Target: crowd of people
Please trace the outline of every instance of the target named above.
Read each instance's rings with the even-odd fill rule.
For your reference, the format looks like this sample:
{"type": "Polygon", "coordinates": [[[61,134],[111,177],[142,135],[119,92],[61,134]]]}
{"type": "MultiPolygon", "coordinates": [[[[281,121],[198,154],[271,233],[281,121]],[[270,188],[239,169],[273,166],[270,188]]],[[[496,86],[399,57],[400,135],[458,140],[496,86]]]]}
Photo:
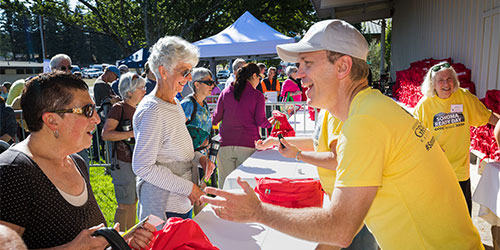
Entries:
{"type": "MultiPolygon", "coordinates": [[[[443,62],[430,68],[422,85],[423,97],[411,115],[389,98],[368,86],[367,42],[357,29],[342,20],[326,20],[314,24],[299,43],[276,46],[282,61],[297,62],[299,66],[288,66],[285,71],[287,79],[282,83],[277,79],[277,68],[236,59],[231,66],[233,70],[218,98],[215,110],[211,113],[206,100],[218,86],[211,71],[201,67],[196,68],[199,58],[199,48],[178,37],[168,36],[161,38],[153,45],[142,76],[132,72],[125,66],[108,66],[94,84],[92,98],[87,85],[79,76],[71,73],[71,58],[63,54],[55,55],[50,62],[52,72],[2,85],[0,96],[1,128],[0,140],[13,144],[18,128],[13,109],[21,109],[29,136],[0,154],[0,241],[27,249],[104,249],[108,242],[92,233],[105,226],[106,222],[94,196],[89,178],[89,153],[86,149],[99,138],[111,142],[112,165],[110,169],[117,205],[114,217],[115,229],[125,231],[151,214],[166,220],[171,217],[192,218],[196,208],[209,203],[220,218],[238,222],[259,222],[296,237],[320,243],[318,249],[483,249],[478,231],[472,223],[469,169],[469,126],[494,124],[497,141],[500,136],[499,115],[490,111],[471,93],[459,87],[458,77],[450,64],[443,62]],[[285,146],[277,148],[283,156],[315,165],[323,188],[330,198],[330,204],[324,208],[291,209],[262,203],[248,183],[237,178],[244,193],[234,193],[205,185],[217,170],[219,187],[223,187],[226,177],[257,150],[263,150],[281,143],[285,146]],[[261,139],[260,129],[270,128],[273,123],[265,104],[265,92],[277,92],[281,101],[299,102],[307,100],[308,105],[322,109],[312,137],[261,139]],[[220,147],[215,163],[207,156],[213,133],[212,126],[219,125],[220,147]]],[[[162,227],[146,223],[125,240],[134,249],[145,248],[153,238],[153,233],[162,227]]]]}

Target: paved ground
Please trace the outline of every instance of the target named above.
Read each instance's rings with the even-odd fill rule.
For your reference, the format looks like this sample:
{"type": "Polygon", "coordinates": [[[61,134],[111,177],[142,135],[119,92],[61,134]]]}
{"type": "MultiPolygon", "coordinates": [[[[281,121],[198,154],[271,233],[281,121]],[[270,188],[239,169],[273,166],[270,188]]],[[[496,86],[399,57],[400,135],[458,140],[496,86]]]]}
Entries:
{"type": "MultiPolygon", "coordinates": [[[[493,250],[492,238],[490,229],[491,225],[481,218],[477,216],[479,208],[479,204],[473,202],[473,206],[472,217],[474,225],[476,226],[480,234],[483,243],[486,249],[487,250],[491,249],[492,250],[493,250]]],[[[472,193],[474,192],[474,188],[476,187],[480,177],[480,175],[478,175],[476,166],[473,164],[471,164],[471,179],[472,193]]]]}

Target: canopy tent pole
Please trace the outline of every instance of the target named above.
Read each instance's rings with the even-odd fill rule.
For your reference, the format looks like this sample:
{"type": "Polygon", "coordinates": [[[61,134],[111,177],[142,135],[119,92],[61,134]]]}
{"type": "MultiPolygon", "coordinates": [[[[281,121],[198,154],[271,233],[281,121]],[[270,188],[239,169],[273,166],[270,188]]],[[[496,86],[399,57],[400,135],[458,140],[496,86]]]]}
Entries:
{"type": "Polygon", "coordinates": [[[213,76],[213,80],[217,82],[217,77],[216,66],[216,62],[215,57],[211,57],[209,63],[210,61],[210,71],[212,72],[213,76]]]}
{"type": "Polygon", "coordinates": [[[380,74],[381,78],[384,74],[385,76],[385,66],[384,68],[385,62],[385,32],[386,24],[385,19],[382,19],[381,24],[381,29],[380,48],[380,74]]]}

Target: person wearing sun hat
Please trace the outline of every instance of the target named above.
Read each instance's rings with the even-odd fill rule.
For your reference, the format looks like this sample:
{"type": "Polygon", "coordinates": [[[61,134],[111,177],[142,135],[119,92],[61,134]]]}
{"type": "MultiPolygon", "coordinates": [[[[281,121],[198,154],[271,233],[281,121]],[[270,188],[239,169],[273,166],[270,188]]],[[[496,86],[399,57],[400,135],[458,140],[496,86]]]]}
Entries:
{"type": "Polygon", "coordinates": [[[335,186],[330,203],[326,208],[289,209],[260,202],[248,183],[238,178],[238,182],[243,189],[243,194],[206,187],[206,193],[219,196],[215,199],[205,195],[200,199],[211,204],[217,216],[233,221],[262,223],[280,231],[307,240],[347,248],[364,222],[374,235],[381,249],[484,249],[478,232],[468,214],[467,207],[453,170],[435,139],[423,125],[391,99],[368,87],[368,66],[366,62],[368,43],[355,27],[342,20],[326,20],[314,24],[299,43],[276,46],[281,60],[300,63],[298,74],[304,87],[308,87],[307,96],[308,105],[325,109],[343,122],[336,148],[336,163],[329,166],[336,171],[335,186]]]}

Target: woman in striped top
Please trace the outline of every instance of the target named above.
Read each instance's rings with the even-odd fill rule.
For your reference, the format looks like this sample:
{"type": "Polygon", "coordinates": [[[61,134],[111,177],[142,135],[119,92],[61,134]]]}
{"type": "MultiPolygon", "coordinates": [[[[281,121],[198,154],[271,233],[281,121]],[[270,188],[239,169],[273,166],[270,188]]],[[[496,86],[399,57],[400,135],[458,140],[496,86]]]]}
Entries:
{"type": "Polygon", "coordinates": [[[213,171],[214,166],[206,156],[194,151],[191,139],[185,124],[185,116],[182,108],[175,96],[191,78],[191,68],[197,64],[199,54],[198,49],[181,38],[167,36],[162,38],[153,46],[148,62],[157,80],[157,84],[154,90],[141,101],[134,115],[133,121],[134,133],[136,141],[132,164],[134,172],[139,178],[137,186],[139,201],[139,216],[141,220],[150,214],[163,218],[176,217],[187,218],[191,217],[193,204],[198,203],[203,191],[191,181],[195,179],[196,172],[192,172],[192,166],[201,164],[208,179],[213,171]]]}

